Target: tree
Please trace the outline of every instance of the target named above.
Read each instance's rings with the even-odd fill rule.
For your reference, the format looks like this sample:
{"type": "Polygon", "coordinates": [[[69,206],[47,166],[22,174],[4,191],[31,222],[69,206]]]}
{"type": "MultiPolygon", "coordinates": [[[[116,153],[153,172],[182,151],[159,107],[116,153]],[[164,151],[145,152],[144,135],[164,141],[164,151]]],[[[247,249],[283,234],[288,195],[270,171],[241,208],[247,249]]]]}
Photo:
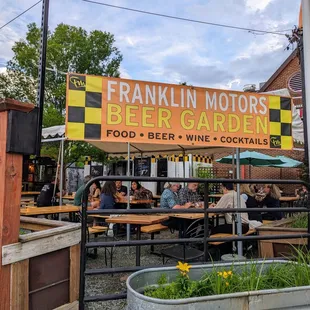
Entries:
{"type": "MultiPolygon", "coordinates": [[[[72,72],[115,77],[119,77],[119,67],[122,60],[122,56],[120,52],[114,45],[115,41],[114,37],[111,33],[95,30],[89,33],[80,27],[76,27],[63,24],[59,24],[53,32],[49,31],[48,38],[46,68],[45,97],[44,106],[43,127],[47,127],[51,126],[64,124],[65,105],[66,95],[66,75],[62,72],[72,72]]],[[[15,42],[12,49],[14,53],[13,59],[8,62],[6,73],[0,74],[0,96],[14,98],[22,101],[35,102],[36,98],[38,73],[40,38],[40,30],[35,23],[28,24],[28,31],[25,39],[15,42]]],[[[88,151],[93,154],[94,160],[106,158],[101,152],[86,143],[78,142],[72,142],[70,147],[75,149],[73,150],[66,152],[66,162],[78,157],[85,155],[91,156],[88,151]]],[[[51,156],[55,157],[55,148],[48,148],[44,146],[43,150],[45,154],[50,152],[51,156]]]]}

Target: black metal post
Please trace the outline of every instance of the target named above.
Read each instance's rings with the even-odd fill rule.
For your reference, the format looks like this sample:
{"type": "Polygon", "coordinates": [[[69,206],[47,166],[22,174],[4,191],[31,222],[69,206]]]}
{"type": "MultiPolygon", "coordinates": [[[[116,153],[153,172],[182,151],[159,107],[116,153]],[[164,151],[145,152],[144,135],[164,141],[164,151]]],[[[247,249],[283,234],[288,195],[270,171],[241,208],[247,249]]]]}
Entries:
{"type": "MultiPolygon", "coordinates": [[[[310,170],[309,164],[308,147],[308,140],[307,125],[308,127],[307,120],[306,98],[305,82],[304,61],[304,55],[303,38],[303,34],[301,34],[298,43],[299,56],[301,72],[302,84],[302,98],[303,114],[304,136],[304,145],[305,161],[307,168],[307,183],[310,184],[309,174],[310,170]]],[[[308,233],[310,233],[310,213],[308,213],[308,233]]],[[[307,207],[308,208],[310,208],[310,197],[308,194],[307,207]]],[[[310,239],[308,237],[307,247],[309,251],[310,249],[310,239]]],[[[309,190],[309,185],[308,188],[309,190]]]]}
{"type": "Polygon", "coordinates": [[[86,186],[83,193],[82,211],[81,226],[81,235],[80,256],[80,277],[79,298],[79,310],[84,310],[85,285],[85,279],[86,261],[87,251],[86,247],[87,223],[87,206],[88,196],[87,194],[89,190],[89,186],[86,186]]]}
{"type": "Polygon", "coordinates": [[[204,260],[205,262],[208,261],[209,257],[209,253],[208,244],[207,238],[209,238],[209,214],[206,212],[209,206],[209,183],[205,182],[204,185],[204,227],[204,260]]]}
{"type": "Polygon", "coordinates": [[[38,112],[37,125],[36,148],[36,156],[40,156],[41,143],[42,127],[43,116],[44,98],[45,78],[46,70],[46,56],[47,46],[48,24],[49,0],[42,0],[42,10],[41,31],[40,54],[40,61],[38,71],[38,85],[37,102],[38,112]]]}

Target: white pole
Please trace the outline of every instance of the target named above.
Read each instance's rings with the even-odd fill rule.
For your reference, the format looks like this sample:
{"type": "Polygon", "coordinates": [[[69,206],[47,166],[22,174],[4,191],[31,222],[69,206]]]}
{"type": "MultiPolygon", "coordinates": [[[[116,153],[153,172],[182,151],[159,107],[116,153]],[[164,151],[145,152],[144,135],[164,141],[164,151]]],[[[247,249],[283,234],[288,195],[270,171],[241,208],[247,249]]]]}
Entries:
{"type": "MultiPolygon", "coordinates": [[[[310,47],[310,0],[302,0],[302,11],[303,33],[303,44],[304,66],[305,88],[305,90],[304,88],[306,103],[304,109],[306,109],[307,125],[307,136],[309,139],[310,135],[310,80],[310,53],[309,55],[310,47]]],[[[308,158],[310,158],[310,146],[308,149],[308,158]]],[[[306,140],[305,143],[307,143],[306,140]]]]}
{"type": "MultiPolygon", "coordinates": [[[[127,154],[128,158],[127,163],[127,176],[130,176],[130,144],[128,141],[128,150],[127,154]]],[[[129,182],[129,184],[127,194],[127,209],[130,209],[130,192],[131,182],[129,182]]],[[[127,224],[127,241],[130,241],[130,224],[127,224]]]]}
{"type": "Polygon", "coordinates": [[[64,164],[63,166],[64,160],[64,141],[62,138],[61,143],[61,155],[60,172],[60,188],[59,186],[60,192],[59,204],[60,206],[62,205],[63,191],[63,176],[64,164]]]}
{"type": "MultiPolygon", "coordinates": [[[[237,167],[236,175],[238,180],[240,180],[240,148],[237,148],[236,151],[236,158],[237,156],[236,163],[236,169],[237,167]]],[[[238,236],[242,236],[242,226],[241,213],[237,213],[237,232],[238,236]]],[[[237,208],[240,208],[241,204],[240,197],[241,199],[240,192],[240,185],[238,182],[237,187],[237,208]]],[[[238,254],[239,256],[243,256],[243,248],[242,241],[238,241],[238,254]]]]}

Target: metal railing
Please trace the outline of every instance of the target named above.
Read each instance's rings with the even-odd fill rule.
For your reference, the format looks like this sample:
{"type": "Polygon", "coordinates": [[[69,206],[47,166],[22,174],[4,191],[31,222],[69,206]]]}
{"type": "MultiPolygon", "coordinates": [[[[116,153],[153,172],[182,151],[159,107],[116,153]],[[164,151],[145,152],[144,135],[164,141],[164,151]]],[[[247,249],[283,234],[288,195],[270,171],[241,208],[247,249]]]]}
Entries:
{"type": "MultiPolygon", "coordinates": [[[[185,244],[191,242],[201,242],[204,246],[204,254],[203,258],[206,263],[209,259],[209,241],[216,242],[226,242],[254,240],[269,240],[303,238],[307,238],[307,245],[310,250],[310,217],[309,200],[306,208],[268,208],[268,212],[275,212],[279,211],[292,213],[297,212],[308,212],[308,229],[307,233],[301,234],[277,235],[224,237],[218,238],[209,238],[209,229],[205,229],[203,238],[162,239],[152,240],[141,240],[119,241],[102,242],[98,241],[87,242],[87,215],[133,214],[167,214],[176,213],[175,209],[112,209],[87,210],[87,194],[91,185],[96,181],[126,181],[149,182],[168,182],[191,183],[204,183],[204,209],[177,209],[177,213],[204,213],[204,227],[209,227],[209,213],[217,214],[234,213],[244,213],[245,209],[243,208],[225,209],[209,208],[209,183],[216,183],[253,184],[285,184],[308,185],[304,182],[299,180],[265,180],[259,179],[253,180],[221,179],[183,178],[153,177],[104,176],[94,178],[86,184],[84,192],[82,210],[81,249],[79,309],[84,310],[84,306],[86,302],[93,302],[113,300],[126,298],[127,293],[90,296],[85,296],[85,277],[88,276],[129,272],[134,272],[146,268],[162,266],[144,266],[111,268],[93,269],[86,269],[86,264],[87,250],[92,248],[111,247],[122,247],[167,244],[185,244]]],[[[247,213],[262,212],[262,208],[250,208],[246,210],[247,213]]]]}

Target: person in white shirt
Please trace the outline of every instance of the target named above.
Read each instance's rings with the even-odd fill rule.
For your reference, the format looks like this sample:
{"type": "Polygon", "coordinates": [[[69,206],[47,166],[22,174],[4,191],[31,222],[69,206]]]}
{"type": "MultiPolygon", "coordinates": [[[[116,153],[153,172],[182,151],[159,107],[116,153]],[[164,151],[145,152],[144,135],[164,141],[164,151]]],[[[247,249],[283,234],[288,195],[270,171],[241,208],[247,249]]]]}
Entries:
{"type": "MultiPolygon", "coordinates": [[[[234,189],[233,183],[223,183],[222,186],[223,194],[224,194],[216,205],[214,204],[210,205],[210,208],[214,208],[227,209],[237,208],[237,193],[234,189]]],[[[220,233],[232,233],[232,213],[225,213],[226,224],[220,225],[215,227],[211,229],[211,234],[220,233]]],[[[246,213],[241,213],[242,229],[242,233],[245,234],[248,230],[262,225],[262,223],[257,221],[250,221],[248,217],[248,213],[244,212],[246,213]]],[[[240,195],[240,208],[246,208],[246,204],[243,198],[240,195]]]]}

